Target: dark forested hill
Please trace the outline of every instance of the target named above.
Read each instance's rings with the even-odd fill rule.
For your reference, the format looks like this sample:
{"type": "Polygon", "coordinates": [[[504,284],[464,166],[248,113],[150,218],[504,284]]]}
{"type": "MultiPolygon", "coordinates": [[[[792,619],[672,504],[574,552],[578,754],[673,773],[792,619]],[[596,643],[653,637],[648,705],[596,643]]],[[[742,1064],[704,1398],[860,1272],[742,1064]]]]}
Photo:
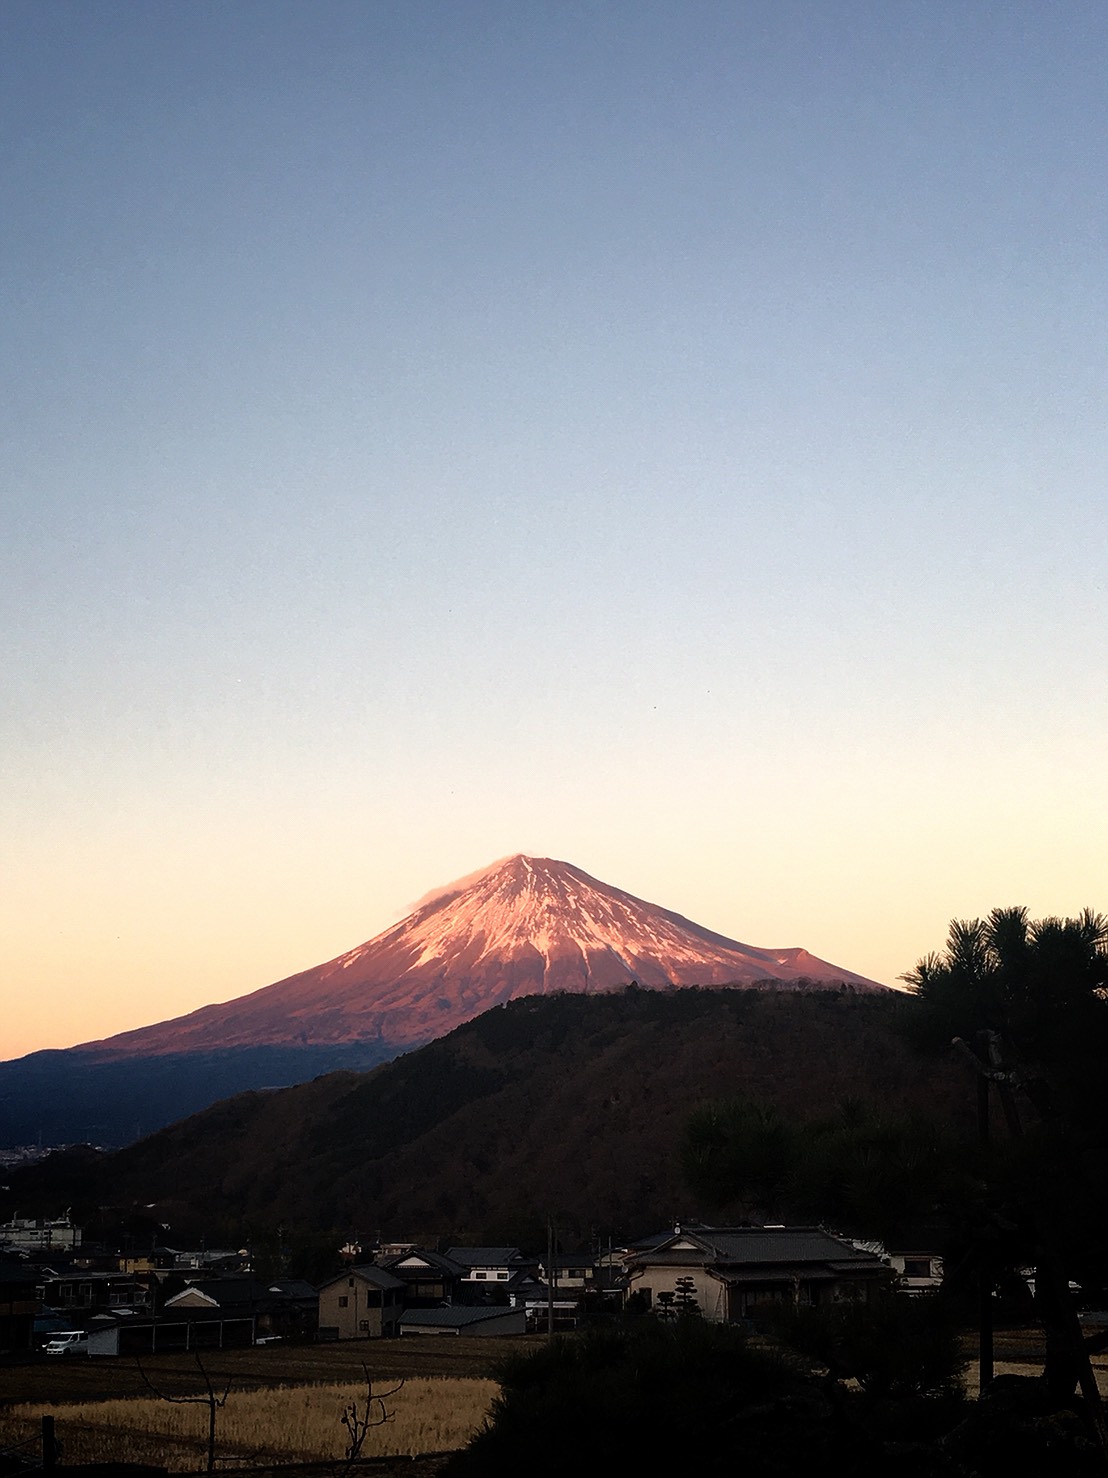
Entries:
{"type": "Polygon", "coordinates": [[[965,1116],[970,1096],[958,1073],[915,1057],[894,1024],[913,1005],[903,998],[834,991],[794,994],[754,990],[631,990],[613,995],[522,998],[486,1013],[447,1036],[366,1074],[337,1072],[296,1087],[228,1099],[112,1156],[57,1159],[15,1178],[4,1205],[55,1211],[59,1205],[141,1207],[171,1226],[170,1240],[203,1233],[212,1242],[275,1229],[376,1234],[432,1241],[442,1238],[529,1240],[552,1214],[567,1234],[623,1233],[699,1211],[679,1178],[677,1146],[690,1113],[704,1103],[739,1095],[771,1103],[800,1118],[825,1115],[846,1100],[904,1111],[916,1107],[949,1121],[965,1116]]]}
{"type": "Polygon", "coordinates": [[[433,892],[403,920],[332,960],[236,998],[74,1048],[38,1052],[0,1064],[0,1147],[81,1142],[120,1147],[234,1093],[299,1083],[339,1069],[365,1070],[442,1036],[486,1010],[523,997],[571,992],[592,995],[623,989],[631,980],[649,988],[746,985],[792,992],[848,985],[856,993],[887,989],[797,947],[766,949],[742,944],[593,877],[567,862],[519,854],[433,892]]]}

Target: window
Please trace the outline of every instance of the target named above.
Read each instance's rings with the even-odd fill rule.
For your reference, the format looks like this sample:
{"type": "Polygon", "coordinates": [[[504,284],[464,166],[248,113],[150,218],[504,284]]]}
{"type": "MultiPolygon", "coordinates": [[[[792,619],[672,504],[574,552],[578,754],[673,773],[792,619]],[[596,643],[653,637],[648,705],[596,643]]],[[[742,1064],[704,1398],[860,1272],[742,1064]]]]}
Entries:
{"type": "Polygon", "coordinates": [[[488,1276],[487,1272],[483,1271],[476,1271],[473,1277],[477,1280],[486,1280],[488,1276]]]}
{"type": "Polygon", "coordinates": [[[932,1276],[931,1264],[930,1259],[914,1258],[906,1258],[904,1266],[904,1276],[911,1278],[928,1278],[932,1276]]]}
{"type": "Polygon", "coordinates": [[[359,1323],[359,1330],[361,1331],[368,1332],[369,1325],[368,1320],[363,1319],[359,1323]]]}
{"type": "Polygon", "coordinates": [[[499,1280],[508,1280],[508,1271],[498,1271],[495,1276],[499,1280]]]}
{"type": "Polygon", "coordinates": [[[338,1301],[338,1305],[340,1308],[344,1308],[348,1307],[348,1297],[344,1295],[345,1296],[339,1296],[338,1301]]]}

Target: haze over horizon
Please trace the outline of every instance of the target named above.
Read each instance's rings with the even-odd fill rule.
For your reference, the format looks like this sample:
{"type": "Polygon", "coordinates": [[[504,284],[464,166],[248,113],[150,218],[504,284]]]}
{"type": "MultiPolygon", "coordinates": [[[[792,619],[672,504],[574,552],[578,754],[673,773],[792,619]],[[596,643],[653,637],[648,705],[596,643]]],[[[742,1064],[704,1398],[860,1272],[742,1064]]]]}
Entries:
{"type": "Polygon", "coordinates": [[[0,360],[5,496],[0,507],[4,813],[0,844],[1,1058],[106,1036],[243,994],[348,950],[401,918],[428,889],[517,851],[556,858],[728,936],[765,948],[797,946],[886,984],[944,941],[948,921],[1018,902],[1037,915],[1106,907],[1105,517],[1107,10],[1101,5],[775,0],[629,3],[236,0],[232,5],[10,0],[0,17],[7,336],[0,360]]]}

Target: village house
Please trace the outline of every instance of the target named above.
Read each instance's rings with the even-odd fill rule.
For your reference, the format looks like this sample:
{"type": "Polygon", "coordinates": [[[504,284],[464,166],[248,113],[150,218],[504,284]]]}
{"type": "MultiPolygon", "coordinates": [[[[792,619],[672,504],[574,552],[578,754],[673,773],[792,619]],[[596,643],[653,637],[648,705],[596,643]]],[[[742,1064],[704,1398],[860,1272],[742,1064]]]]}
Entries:
{"type": "Polygon", "coordinates": [[[74,1225],[67,1214],[57,1219],[37,1219],[15,1218],[8,1222],[0,1225],[0,1245],[17,1251],[36,1252],[62,1250],[74,1250],[82,1244],[82,1230],[74,1225]]]}
{"type": "Polygon", "coordinates": [[[404,1282],[383,1267],[365,1264],[351,1267],[322,1285],[318,1293],[319,1339],[324,1340],[360,1339],[396,1336],[400,1331],[400,1320],[405,1288],[404,1282]]]}
{"type": "Polygon", "coordinates": [[[677,1309],[691,1300],[704,1318],[716,1322],[737,1322],[754,1318],[783,1304],[816,1305],[866,1297],[889,1282],[891,1271],[880,1258],[818,1228],[741,1227],[676,1230],[668,1237],[626,1255],[628,1278],[627,1296],[654,1310],[677,1309]]]}
{"type": "Polygon", "coordinates": [[[138,1275],[149,1274],[161,1279],[167,1277],[169,1273],[178,1270],[181,1265],[178,1261],[179,1254],[172,1249],[157,1247],[145,1252],[120,1252],[117,1257],[119,1271],[138,1275]]]}
{"type": "Polygon", "coordinates": [[[584,1289],[560,1290],[536,1279],[525,1278],[509,1294],[511,1307],[525,1311],[528,1333],[550,1329],[566,1331],[577,1327],[582,1311],[584,1289]]]}
{"type": "Polygon", "coordinates": [[[881,1259],[895,1276],[893,1285],[898,1293],[915,1294],[936,1292],[941,1287],[944,1274],[942,1257],[937,1253],[924,1251],[888,1249],[879,1241],[867,1241],[855,1240],[852,1244],[859,1250],[871,1253],[881,1259]]]}
{"type": "Polygon", "coordinates": [[[315,1336],[318,1314],[318,1295],[312,1284],[300,1280],[280,1279],[268,1282],[245,1276],[230,1276],[216,1279],[198,1279],[164,1301],[164,1316],[189,1318],[199,1314],[227,1319],[247,1318],[251,1320],[255,1337],[275,1337],[287,1339],[309,1339],[315,1336]]]}
{"type": "Polygon", "coordinates": [[[403,1252],[390,1255],[379,1255],[377,1263],[403,1282],[405,1286],[404,1304],[406,1308],[433,1307],[454,1302],[458,1285],[467,1275],[467,1268],[445,1255],[409,1246],[403,1252]]]}
{"type": "Polygon", "coordinates": [[[538,1267],[538,1259],[527,1258],[517,1247],[472,1247],[458,1246],[448,1249],[447,1257],[463,1267],[464,1271],[456,1289],[459,1301],[469,1304],[490,1303],[508,1304],[513,1293],[534,1283],[538,1267]]]}
{"type": "Polygon", "coordinates": [[[465,1282],[508,1282],[514,1272],[524,1268],[534,1270],[537,1264],[535,1260],[526,1259],[518,1247],[474,1247],[458,1246],[448,1249],[447,1256],[464,1269],[463,1278],[465,1282]]]}
{"type": "Polygon", "coordinates": [[[943,1281],[943,1262],[941,1257],[936,1253],[894,1251],[887,1254],[889,1263],[896,1276],[896,1286],[899,1291],[911,1294],[937,1292],[943,1281]]]}
{"type": "Polygon", "coordinates": [[[552,1280],[556,1288],[562,1290],[583,1290],[597,1285],[597,1260],[587,1253],[564,1254],[544,1255],[539,1259],[538,1276],[546,1283],[552,1280]]]}
{"type": "Polygon", "coordinates": [[[115,1308],[123,1308],[149,1311],[153,1301],[149,1282],[128,1274],[85,1270],[61,1273],[51,1269],[40,1270],[39,1294],[46,1305],[66,1314],[85,1314],[115,1308]]]}

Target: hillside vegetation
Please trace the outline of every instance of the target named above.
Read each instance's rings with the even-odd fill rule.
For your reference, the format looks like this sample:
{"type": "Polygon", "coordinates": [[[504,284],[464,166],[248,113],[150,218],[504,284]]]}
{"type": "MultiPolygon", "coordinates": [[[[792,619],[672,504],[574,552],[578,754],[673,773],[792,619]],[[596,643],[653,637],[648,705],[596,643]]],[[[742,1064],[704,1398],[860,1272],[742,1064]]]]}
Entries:
{"type": "Polygon", "coordinates": [[[446,1238],[542,1244],[546,1216],[555,1216],[564,1237],[633,1235],[670,1219],[700,1214],[680,1176],[680,1144],[690,1117],[699,1107],[736,1096],[773,1105],[793,1119],[824,1117],[839,1104],[925,1113],[948,1124],[961,1123],[972,1107],[972,1091],[955,1064],[917,1057],[899,1028],[912,1000],[839,991],[792,993],[745,989],[629,990],[614,994],[526,998],[488,1012],[436,1042],[365,1074],[339,1072],[279,1092],[238,1095],[107,1158],[78,1154],[54,1158],[12,1182],[19,1205],[53,1209],[58,1195],[75,1206],[143,1207],[172,1228],[169,1239],[203,1233],[210,1243],[261,1234],[281,1224],[290,1236],[334,1231],[409,1237],[431,1243],[446,1238]]]}

